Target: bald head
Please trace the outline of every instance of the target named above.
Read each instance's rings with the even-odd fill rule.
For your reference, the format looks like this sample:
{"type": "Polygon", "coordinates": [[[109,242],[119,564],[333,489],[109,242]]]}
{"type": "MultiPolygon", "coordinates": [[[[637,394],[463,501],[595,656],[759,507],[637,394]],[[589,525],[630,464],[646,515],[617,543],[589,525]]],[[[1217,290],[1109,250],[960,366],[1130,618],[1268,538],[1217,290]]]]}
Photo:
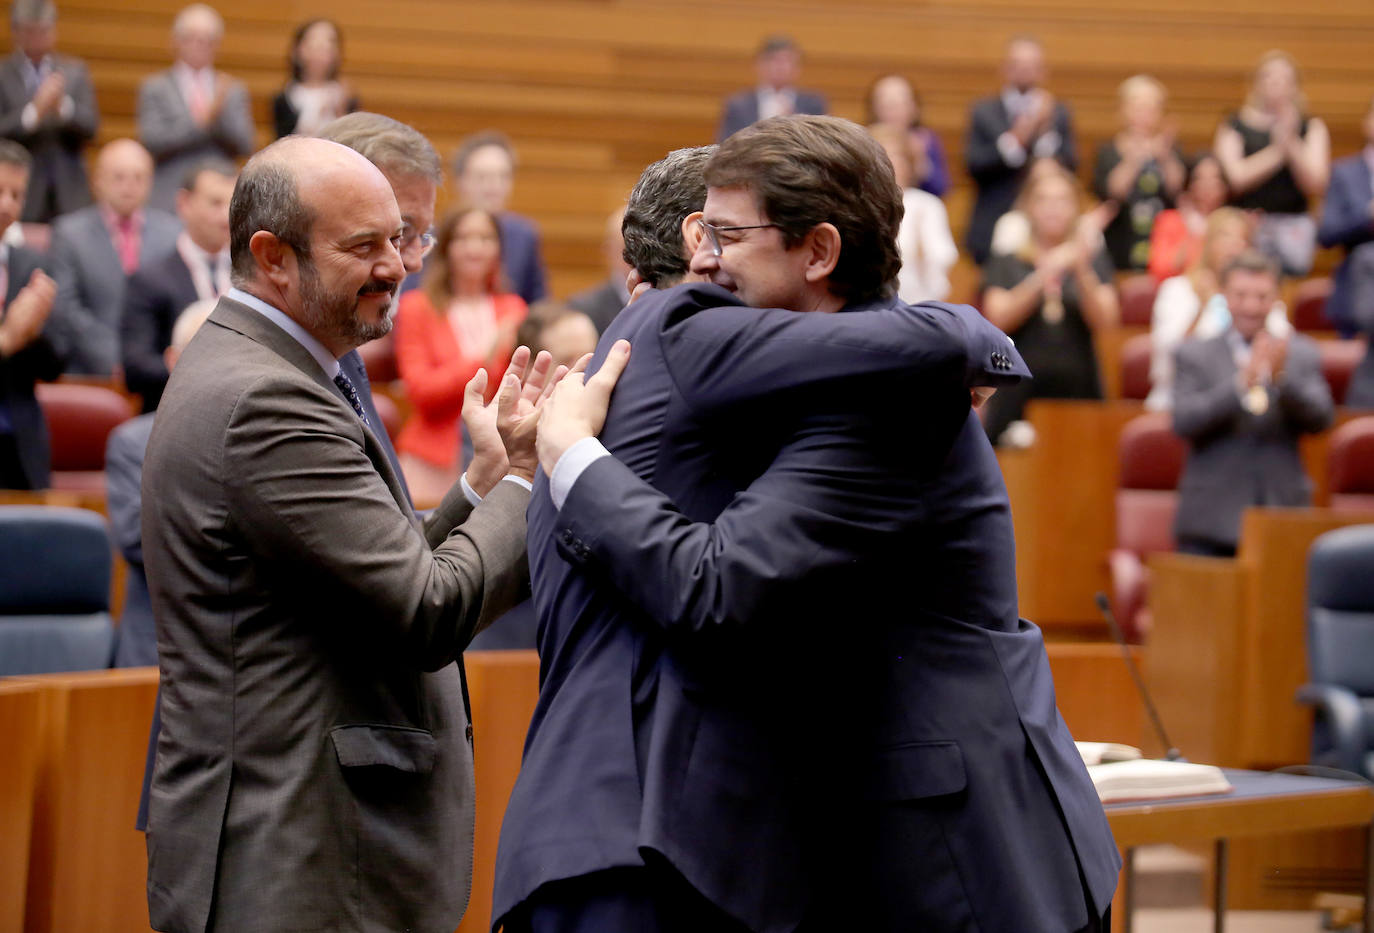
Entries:
{"type": "Polygon", "coordinates": [[[128,217],[145,205],[150,193],[154,166],[152,157],[142,145],[132,139],[122,138],[111,141],[101,149],[96,159],[93,182],[96,199],[120,217],[128,217]]]}

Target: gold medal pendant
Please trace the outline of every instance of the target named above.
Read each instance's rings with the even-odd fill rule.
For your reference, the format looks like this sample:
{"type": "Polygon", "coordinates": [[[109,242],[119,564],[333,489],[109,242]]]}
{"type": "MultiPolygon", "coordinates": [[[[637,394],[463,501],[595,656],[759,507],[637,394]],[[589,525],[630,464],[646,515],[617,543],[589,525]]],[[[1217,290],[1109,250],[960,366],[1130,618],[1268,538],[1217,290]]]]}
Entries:
{"type": "Polygon", "coordinates": [[[1269,393],[1263,385],[1254,385],[1245,394],[1243,404],[1247,411],[1256,416],[1262,416],[1269,408],[1269,393]]]}

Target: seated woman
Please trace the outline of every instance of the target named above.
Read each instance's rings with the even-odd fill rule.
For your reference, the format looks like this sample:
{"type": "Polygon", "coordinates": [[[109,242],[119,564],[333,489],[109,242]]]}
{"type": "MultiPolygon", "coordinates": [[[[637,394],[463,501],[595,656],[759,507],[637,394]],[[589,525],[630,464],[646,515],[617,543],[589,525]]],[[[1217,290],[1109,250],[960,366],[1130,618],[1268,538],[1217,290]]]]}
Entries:
{"type": "Polygon", "coordinates": [[[500,230],[491,215],[479,209],[464,209],[449,215],[439,224],[435,249],[427,261],[422,286],[401,296],[395,329],[398,370],[414,410],[402,429],[396,444],[402,469],[417,506],[435,505],[458,479],[462,466],[459,423],[465,387],[480,367],[488,372],[487,398],[493,397],[514,349],[516,332],[528,312],[524,301],[503,285],[500,230]]]}
{"type": "MultiPolygon", "coordinates": [[[[1185,274],[1164,280],[1157,292],[1151,319],[1151,390],[1144,407],[1153,410],[1171,410],[1175,355],[1180,344],[1187,339],[1216,337],[1230,327],[1230,314],[1220,290],[1221,271],[1234,259],[1251,246],[1253,221],[1238,208],[1223,207],[1214,211],[1208,218],[1199,259],[1185,274]]],[[[1265,322],[1266,329],[1276,337],[1285,337],[1291,330],[1284,305],[1279,301],[1271,310],[1265,322]]]]}
{"type": "Polygon", "coordinates": [[[912,164],[910,186],[943,198],[951,184],[947,160],[942,143],[935,131],[921,124],[921,103],[910,81],[903,76],[891,74],[878,77],[871,86],[866,98],[866,123],[871,127],[886,126],[908,137],[912,164]]]}
{"type": "MultiPolygon", "coordinates": [[[[992,257],[984,267],[984,314],[1012,337],[1035,378],[1024,384],[999,390],[983,408],[985,428],[993,442],[1000,442],[1008,427],[1022,418],[1024,406],[1031,398],[1102,398],[1092,334],[1116,325],[1120,314],[1110,261],[1102,248],[1100,230],[1082,218],[1079,187],[1071,174],[1061,169],[1039,169],[1029,177],[1017,202],[1029,225],[1029,239],[1020,253],[992,257]]],[[[1013,432],[1006,440],[1015,444],[1018,432],[1013,432]]]]}
{"type": "Polygon", "coordinates": [[[1094,172],[1094,190],[1099,199],[1115,208],[1114,216],[1103,231],[1108,251],[1117,270],[1144,270],[1148,264],[1151,233],[1157,216],[1172,205],[1183,187],[1186,171],[1181,154],[1174,144],[1173,131],[1165,122],[1166,90],[1159,81],[1146,75],[1135,75],[1125,80],[1119,87],[1121,130],[1099,147],[1094,172]]]}
{"type": "Polygon", "coordinates": [[[292,79],[273,100],[273,118],[277,139],[290,134],[315,135],[327,124],[338,117],[357,110],[360,103],[349,85],[339,77],[341,61],[341,36],[336,25],[328,19],[314,19],[302,24],[296,31],[289,60],[292,79]]]}
{"type": "Polygon", "coordinates": [[[1233,205],[1264,213],[1254,238],[1257,248],[1279,260],[1285,275],[1305,275],[1311,270],[1317,227],[1309,212],[1310,200],[1324,195],[1330,171],[1330,143],[1328,129],[1322,120],[1307,114],[1295,61],[1283,51],[1272,51],[1263,56],[1255,72],[1251,92],[1240,110],[1230,115],[1217,130],[1214,145],[1232,193],[1233,205]]]}
{"type": "Polygon", "coordinates": [[[902,187],[904,212],[897,236],[902,262],[898,278],[898,293],[901,300],[911,303],[927,300],[944,300],[950,291],[949,270],[958,259],[958,251],[950,231],[947,212],[942,201],[930,193],[911,187],[909,136],[884,125],[874,125],[869,131],[886,151],[892,163],[898,185],[902,187]]]}
{"type": "Polygon", "coordinates": [[[1185,188],[1179,198],[1177,208],[1163,210],[1156,218],[1150,242],[1149,272],[1158,282],[1179,275],[1195,265],[1200,257],[1208,218],[1214,210],[1226,204],[1229,194],[1221,166],[1214,153],[1208,152],[1199,156],[1190,166],[1185,188]]]}

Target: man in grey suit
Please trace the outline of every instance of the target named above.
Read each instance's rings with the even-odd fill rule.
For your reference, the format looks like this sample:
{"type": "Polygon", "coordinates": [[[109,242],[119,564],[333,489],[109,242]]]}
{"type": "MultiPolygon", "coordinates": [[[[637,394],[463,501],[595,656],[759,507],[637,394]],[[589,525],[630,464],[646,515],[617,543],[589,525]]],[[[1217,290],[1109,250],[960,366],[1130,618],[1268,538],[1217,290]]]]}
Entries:
{"type": "Polygon", "coordinates": [[[1298,441],[1301,434],[1322,431],[1332,421],[1333,405],[1314,341],[1299,334],[1277,339],[1265,329],[1265,320],[1278,295],[1278,269],[1271,259],[1252,249],[1235,258],[1222,272],[1221,286],[1231,318],[1231,327],[1219,337],[1184,342],[1177,351],[1173,421],[1175,431],[1192,443],[1181,481],[1175,532],[1179,551],[1209,556],[1234,556],[1237,547],[1242,511],[1249,506],[1304,506],[1311,502],[1311,486],[1299,458],[1298,441]]]}
{"type": "Polygon", "coordinates": [[[53,227],[52,254],[58,294],[52,325],[62,330],[68,353],[66,372],[110,376],[120,364],[119,322],[126,280],[142,266],[172,253],[181,225],[175,216],[146,206],[152,184],[153,164],[150,154],[132,139],[116,139],[102,148],[96,160],[93,185],[98,203],[58,218],[53,227]]]}
{"type": "Polygon", "coordinates": [[[330,141],[293,138],[277,142],[248,162],[236,188],[230,214],[235,286],[181,355],[159,410],[144,465],[143,542],[162,670],[162,717],[148,823],[150,918],[158,930],[453,930],[463,914],[471,879],[473,774],[462,678],[454,661],[475,632],[519,599],[527,581],[524,512],[535,467],[533,443],[541,376],[538,362],[522,393],[518,374],[506,374],[494,405],[482,405],[483,375],[469,384],[467,412],[477,454],[463,481],[421,526],[337,359],[390,329],[395,290],[403,277],[401,216],[387,178],[360,154],[330,141]]]}
{"type": "Polygon", "coordinates": [[[91,201],[81,154],[96,131],[99,118],[88,68],[81,60],[53,52],[56,38],[56,8],[50,0],[15,0],[11,7],[11,27],[15,51],[0,63],[0,136],[17,141],[30,151],[34,161],[22,221],[45,223],[56,215],[82,208],[91,201]]]}
{"type": "Polygon", "coordinates": [[[176,59],[171,68],[145,79],[139,90],[138,121],[140,139],[157,161],[151,205],[168,212],[175,208],[176,192],[189,168],[209,158],[235,159],[249,154],[255,149],[255,133],[248,92],[242,82],[214,69],[215,58],[225,27],[217,11],[199,2],[183,9],[173,22],[172,41],[176,59]]]}

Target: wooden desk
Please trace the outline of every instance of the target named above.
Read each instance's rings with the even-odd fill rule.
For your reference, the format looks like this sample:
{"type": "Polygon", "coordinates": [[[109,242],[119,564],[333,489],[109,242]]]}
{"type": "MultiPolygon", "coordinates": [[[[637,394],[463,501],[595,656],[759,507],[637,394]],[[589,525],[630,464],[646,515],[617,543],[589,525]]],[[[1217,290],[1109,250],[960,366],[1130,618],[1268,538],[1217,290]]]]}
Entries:
{"type": "Polygon", "coordinates": [[[0,735],[4,736],[4,754],[0,756],[0,931],[20,931],[24,926],[29,852],[34,796],[41,749],[39,722],[41,697],[38,686],[21,682],[0,681],[0,735]]]}
{"type": "MultiPolygon", "coordinates": [[[[1236,789],[1229,794],[1135,803],[1107,804],[1105,808],[1117,845],[1125,851],[1120,928],[1129,933],[1132,926],[1133,898],[1133,850],[1139,846],[1166,843],[1214,842],[1216,847],[1215,898],[1215,931],[1223,930],[1226,901],[1228,842],[1231,838],[1351,826],[1369,826],[1374,817],[1374,788],[1367,784],[1296,775],[1230,770],[1226,775],[1236,789]]],[[[1366,906],[1374,903],[1374,833],[1367,832],[1364,890],[1366,906]]]]}

